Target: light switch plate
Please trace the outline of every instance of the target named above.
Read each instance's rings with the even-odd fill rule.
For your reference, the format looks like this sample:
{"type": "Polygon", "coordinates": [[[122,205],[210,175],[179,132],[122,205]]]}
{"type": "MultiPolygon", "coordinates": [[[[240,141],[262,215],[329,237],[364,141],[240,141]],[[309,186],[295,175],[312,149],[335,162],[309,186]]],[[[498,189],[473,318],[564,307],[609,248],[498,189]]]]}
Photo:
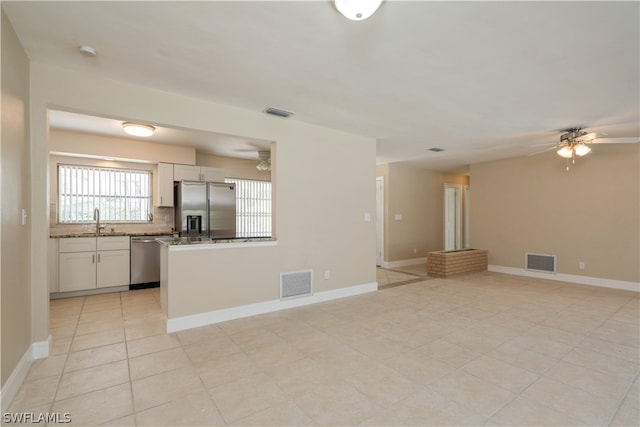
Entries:
{"type": "Polygon", "coordinates": [[[397,221],[401,221],[402,219],[402,214],[395,214],[394,216],[394,220],[397,221]]]}

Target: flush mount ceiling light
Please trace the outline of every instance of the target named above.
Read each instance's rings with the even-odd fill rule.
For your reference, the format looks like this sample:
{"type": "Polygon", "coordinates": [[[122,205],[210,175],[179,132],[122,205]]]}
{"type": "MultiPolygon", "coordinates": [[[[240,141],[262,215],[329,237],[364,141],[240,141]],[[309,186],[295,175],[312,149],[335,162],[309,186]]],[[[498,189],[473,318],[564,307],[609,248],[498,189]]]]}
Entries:
{"type": "Polygon", "coordinates": [[[348,19],[357,21],[366,19],[375,13],[381,4],[383,0],[335,0],[334,2],[337,10],[348,19]]]}
{"type": "Polygon", "coordinates": [[[133,136],[144,137],[148,137],[154,134],[155,128],[154,126],[148,125],[138,124],[130,122],[123,122],[122,125],[124,131],[128,134],[133,136]]]}

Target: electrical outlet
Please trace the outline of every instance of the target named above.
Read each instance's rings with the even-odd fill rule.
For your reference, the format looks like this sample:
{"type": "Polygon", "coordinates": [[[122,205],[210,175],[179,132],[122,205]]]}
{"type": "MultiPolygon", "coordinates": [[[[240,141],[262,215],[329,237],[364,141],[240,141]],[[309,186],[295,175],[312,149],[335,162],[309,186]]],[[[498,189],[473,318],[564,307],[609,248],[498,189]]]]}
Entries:
{"type": "Polygon", "coordinates": [[[329,280],[330,278],[330,271],[328,270],[324,272],[324,278],[325,280],[329,280]]]}
{"type": "Polygon", "coordinates": [[[581,261],[579,261],[578,266],[580,270],[584,270],[585,268],[585,262],[581,261]]]}
{"type": "Polygon", "coordinates": [[[413,248],[413,253],[416,254],[417,254],[417,248],[413,248]]]}

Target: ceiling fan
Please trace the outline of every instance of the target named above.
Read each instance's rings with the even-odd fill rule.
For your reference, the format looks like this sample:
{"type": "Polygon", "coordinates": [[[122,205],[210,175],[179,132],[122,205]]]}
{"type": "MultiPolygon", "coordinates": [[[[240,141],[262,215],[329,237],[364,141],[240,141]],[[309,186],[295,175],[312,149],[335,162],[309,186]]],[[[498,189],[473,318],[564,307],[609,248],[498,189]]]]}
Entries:
{"type": "Polygon", "coordinates": [[[269,151],[258,151],[258,156],[260,160],[260,163],[255,167],[260,171],[271,171],[271,152],[269,151]]]}
{"type": "Polygon", "coordinates": [[[606,138],[607,134],[600,132],[595,132],[589,133],[577,127],[566,129],[560,137],[560,143],[541,151],[530,154],[533,155],[548,151],[553,149],[557,149],[557,154],[567,159],[567,172],[569,169],[569,158],[574,165],[576,156],[581,157],[591,153],[591,144],[608,143],[636,143],[640,142],[640,137],[628,137],[606,138]]]}

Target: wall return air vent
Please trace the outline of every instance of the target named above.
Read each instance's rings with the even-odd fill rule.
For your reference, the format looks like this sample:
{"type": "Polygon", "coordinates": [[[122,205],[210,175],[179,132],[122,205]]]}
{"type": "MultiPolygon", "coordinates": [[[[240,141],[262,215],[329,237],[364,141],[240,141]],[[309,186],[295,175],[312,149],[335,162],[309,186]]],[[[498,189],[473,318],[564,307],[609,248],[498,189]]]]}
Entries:
{"type": "Polygon", "coordinates": [[[525,253],[525,270],[549,273],[556,273],[556,256],[554,255],[533,253],[525,253]]]}
{"type": "Polygon", "coordinates": [[[312,270],[304,270],[300,271],[280,273],[280,295],[281,299],[286,299],[312,295],[312,270]]]}

